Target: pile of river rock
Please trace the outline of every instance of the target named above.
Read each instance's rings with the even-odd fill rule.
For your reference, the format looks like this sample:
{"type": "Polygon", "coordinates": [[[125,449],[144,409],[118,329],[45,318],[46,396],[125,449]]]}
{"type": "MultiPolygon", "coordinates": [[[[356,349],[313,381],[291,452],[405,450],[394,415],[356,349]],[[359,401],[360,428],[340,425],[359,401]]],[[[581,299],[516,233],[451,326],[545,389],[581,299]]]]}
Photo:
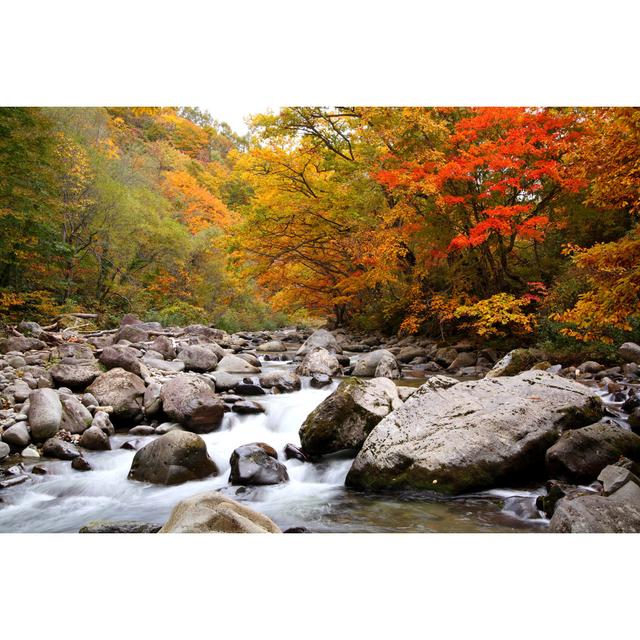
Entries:
{"type": "MultiPolygon", "coordinates": [[[[492,488],[546,482],[546,492],[536,502],[537,517],[550,518],[550,531],[640,531],[640,412],[639,378],[640,346],[628,342],[620,347],[620,365],[609,368],[592,361],[572,368],[550,363],[534,349],[518,349],[501,358],[493,349],[477,349],[469,342],[447,345],[420,338],[354,337],[340,331],[298,329],[231,334],[202,324],[170,329],[126,315],[118,329],[84,334],[69,329],[57,334],[25,321],[0,341],[0,493],[47,472],[47,459],[67,460],[78,473],[92,470],[82,452],[110,450],[115,430],[132,434],[123,446],[136,451],[129,473],[129,480],[170,485],[212,476],[219,472],[199,434],[219,429],[226,411],[244,414],[264,412],[260,395],[298,391],[305,376],[313,387],[327,386],[335,376],[344,380],[308,417],[300,429],[301,447],[289,444],[283,454],[313,465],[320,458],[349,450],[356,456],[345,483],[355,491],[418,490],[449,495],[468,494],[492,488]],[[295,360],[295,371],[262,370],[262,360],[295,360]],[[403,385],[398,378],[425,378],[421,387],[403,385]]],[[[274,522],[217,492],[207,492],[180,503],[160,531],[280,531],[274,522]]],[[[242,486],[287,483],[287,469],[272,446],[257,441],[237,448],[231,456],[230,484],[242,486]]],[[[150,524],[96,522],[87,531],[155,531],[150,524]]]]}

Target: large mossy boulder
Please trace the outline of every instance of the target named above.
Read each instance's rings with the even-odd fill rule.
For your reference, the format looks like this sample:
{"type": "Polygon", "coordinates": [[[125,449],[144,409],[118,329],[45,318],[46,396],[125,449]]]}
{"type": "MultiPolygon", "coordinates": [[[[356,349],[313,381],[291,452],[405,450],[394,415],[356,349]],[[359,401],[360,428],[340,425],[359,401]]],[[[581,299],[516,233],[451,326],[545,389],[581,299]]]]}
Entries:
{"type": "Polygon", "coordinates": [[[165,525],[161,528],[159,533],[281,533],[279,527],[267,517],[217,492],[211,491],[198,494],[184,500],[177,504],[165,525]]]}
{"type": "Polygon", "coordinates": [[[498,361],[491,370],[487,372],[486,377],[513,376],[530,369],[538,362],[544,360],[544,353],[536,349],[529,349],[519,348],[511,351],[498,361]]]}
{"type": "Polygon", "coordinates": [[[623,428],[610,420],[606,419],[595,424],[566,432],[560,438],[546,453],[546,464],[550,476],[564,481],[578,483],[589,483],[595,480],[604,468],[624,457],[640,463],[640,436],[623,428]]]}
{"type": "Polygon", "coordinates": [[[446,389],[434,388],[429,380],[399,408],[381,421],[369,435],[355,460],[346,480],[348,486],[369,489],[411,488],[455,494],[498,486],[502,484],[541,477],[544,473],[545,453],[557,440],[564,429],[584,426],[602,417],[602,402],[595,391],[581,384],[541,371],[528,371],[513,377],[487,378],[481,380],[458,383],[446,389]]]}
{"type": "Polygon", "coordinates": [[[201,479],[218,473],[217,467],[208,454],[205,442],[200,436],[186,431],[174,430],[152,441],[137,451],[135,455],[128,475],[129,479],[158,484],[172,485],[179,484],[192,480],[201,479]]]}
{"type": "Polygon", "coordinates": [[[203,377],[193,374],[180,374],[163,384],[160,392],[160,396],[164,413],[172,419],[191,431],[198,433],[204,433],[209,432],[219,427],[224,415],[224,403],[215,395],[213,382],[203,377]]]}
{"type": "Polygon", "coordinates": [[[323,455],[347,449],[359,449],[373,428],[392,411],[402,405],[395,384],[386,378],[377,378],[365,381],[354,378],[350,378],[341,382],[337,389],[313,410],[306,419],[300,430],[300,438],[302,447],[305,452],[312,455],[323,455]]]}

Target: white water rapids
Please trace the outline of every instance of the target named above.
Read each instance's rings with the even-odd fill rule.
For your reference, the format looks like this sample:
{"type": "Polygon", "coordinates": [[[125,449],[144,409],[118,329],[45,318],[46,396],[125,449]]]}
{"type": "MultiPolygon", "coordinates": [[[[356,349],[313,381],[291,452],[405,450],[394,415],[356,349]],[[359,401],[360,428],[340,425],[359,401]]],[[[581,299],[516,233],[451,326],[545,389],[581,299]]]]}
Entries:
{"type": "MultiPolygon", "coordinates": [[[[537,491],[505,491],[450,500],[429,499],[419,495],[362,494],[345,489],[344,480],[352,462],[351,458],[335,456],[314,464],[284,459],[283,449],[288,442],[299,446],[298,431],[306,416],[337,387],[338,381],[323,389],[312,389],[304,379],[302,391],[253,398],[266,407],[266,414],[240,416],[232,412],[226,413],[221,430],[201,435],[219,470],[218,476],[170,487],[131,481],[126,478],[136,451],[119,448],[125,441],[139,438],[146,443],[154,438],[119,433],[111,437],[112,451],[83,452],[93,469],[89,472],[74,471],[69,461],[45,460],[35,462],[47,466],[47,475],[32,475],[29,481],[3,491],[0,507],[0,532],[75,532],[92,520],[132,520],[162,524],[179,501],[201,491],[222,489],[226,494],[269,516],[282,528],[303,526],[315,532],[486,531],[541,530],[542,520],[529,521],[503,511],[496,497],[522,496],[534,499],[537,491]],[[229,485],[229,459],[234,449],[241,445],[257,441],[266,442],[278,451],[279,459],[286,464],[291,481],[279,485],[243,488],[229,485]]],[[[263,368],[290,368],[291,363],[265,362],[263,368]]]]}

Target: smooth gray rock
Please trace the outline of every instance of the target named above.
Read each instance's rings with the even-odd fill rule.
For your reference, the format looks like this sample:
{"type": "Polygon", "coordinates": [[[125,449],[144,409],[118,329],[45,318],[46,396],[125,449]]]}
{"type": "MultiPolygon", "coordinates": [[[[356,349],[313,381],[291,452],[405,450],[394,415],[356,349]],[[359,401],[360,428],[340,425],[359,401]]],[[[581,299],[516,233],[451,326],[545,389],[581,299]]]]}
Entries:
{"type": "Polygon", "coordinates": [[[232,454],[230,460],[231,469],[229,480],[232,485],[272,485],[287,482],[289,478],[286,466],[277,460],[277,455],[274,450],[263,443],[252,443],[236,448],[232,454]]]}
{"type": "Polygon", "coordinates": [[[573,498],[563,498],[557,504],[549,525],[549,531],[554,533],[640,533],[640,506],[628,503],[599,495],[587,495],[573,498]]]}
{"type": "Polygon", "coordinates": [[[2,441],[14,446],[22,448],[28,446],[31,441],[30,433],[26,422],[19,422],[4,430],[2,434],[2,441]]]}
{"type": "Polygon", "coordinates": [[[184,362],[177,360],[170,361],[152,357],[146,354],[142,359],[142,363],[147,367],[151,369],[155,369],[160,371],[175,372],[179,372],[184,371],[185,367],[184,362]]]}
{"type": "Polygon", "coordinates": [[[389,351],[385,349],[378,349],[367,354],[360,356],[356,363],[352,374],[356,376],[373,377],[399,377],[399,368],[395,356],[389,351]],[[378,370],[379,367],[390,372],[397,371],[398,375],[389,375],[381,376],[378,370]]]}
{"type": "Polygon", "coordinates": [[[37,441],[45,440],[55,435],[60,427],[62,419],[62,405],[58,393],[52,389],[44,388],[32,391],[29,397],[28,421],[31,429],[31,437],[37,441]]]}
{"type": "Polygon", "coordinates": [[[158,381],[153,381],[146,387],[143,398],[144,414],[149,417],[152,417],[158,414],[162,410],[161,391],[162,386],[158,381]]]}
{"type": "Polygon", "coordinates": [[[369,435],[355,460],[346,480],[348,486],[372,489],[389,488],[416,488],[456,494],[495,486],[542,475],[546,451],[558,438],[562,429],[585,425],[602,416],[602,402],[595,391],[579,383],[540,371],[527,371],[517,376],[460,382],[446,389],[437,388],[437,383],[429,380],[400,407],[380,422],[369,435]]]}
{"type": "Polygon", "coordinates": [[[531,368],[537,362],[544,360],[544,354],[538,350],[532,349],[515,349],[506,354],[502,359],[497,362],[491,370],[487,372],[486,377],[513,376],[531,368]]]}
{"type": "Polygon", "coordinates": [[[234,355],[226,354],[220,361],[217,366],[216,371],[219,371],[231,373],[240,373],[244,374],[249,373],[260,373],[260,368],[252,365],[244,359],[234,355]]]}
{"type": "Polygon", "coordinates": [[[165,336],[157,336],[154,340],[150,346],[150,349],[157,352],[161,354],[165,359],[170,360],[174,359],[176,355],[176,351],[172,341],[169,337],[165,336]]]}
{"type": "Polygon", "coordinates": [[[629,469],[616,465],[607,465],[600,473],[597,479],[603,484],[603,490],[606,495],[613,493],[622,487],[628,482],[633,482],[640,485],[640,480],[629,469]]]}
{"type": "Polygon", "coordinates": [[[204,377],[191,374],[181,374],[163,384],[161,391],[161,400],[164,413],[173,420],[183,425],[189,430],[200,433],[210,432],[220,426],[224,413],[224,404],[215,394],[212,382],[204,377]]]}
{"type": "Polygon", "coordinates": [[[100,374],[87,390],[97,398],[101,406],[110,406],[114,409],[110,417],[120,420],[137,420],[142,416],[143,408],[143,395],[145,391],[145,385],[142,379],[136,375],[121,368],[115,368],[100,374]]]}
{"type": "Polygon", "coordinates": [[[61,428],[75,434],[82,434],[91,424],[93,419],[92,415],[89,411],[80,401],[76,396],[70,395],[63,395],[59,397],[63,407],[61,428]]]}
{"type": "Polygon", "coordinates": [[[129,475],[129,479],[160,484],[173,485],[218,474],[217,467],[208,455],[206,445],[200,436],[184,431],[175,430],[165,434],[149,443],[135,453],[129,475]]]}
{"type": "Polygon", "coordinates": [[[335,355],[323,348],[317,348],[307,352],[302,362],[296,369],[296,374],[304,376],[312,376],[320,374],[325,374],[331,376],[341,374],[341,367],[335,355]]]}
{"type": "Polygon", "coordinates": [[[295,373],[288,371],[269,371],[260,375],[259,380],[260,385],[265,388],[270,389],[275,387],[279,392],[284,393],[300,390],[301,386],[301,381],[299,376],[295,373]]]}
{"type": "Polygon", "coordinates": [[[110,450],[111,448],[109,437],[103,430],[96,426],[91,426],[84,432],[80,438],[79,443],[80,446],[87,449],[99,451],[104,450],[110,450]]]}
{"type": "Polygon", "coordinates": [[[136,349],[122,345],[106,346],[99,357],[99,362],[109,369],[119,368],[134,374],[137,376],[142,376],[141,362],[138,357],[139,353],[136,349]]]}
{"type": "Polygon", "coordinates": [[[45,349],[46,345],[43,341],[36,338],[26,337],[19,337],[15,336],[0,340],[0,353],[5,354],[14,351],[23,353],[27,351],[45,349]]]}
{"type": "Polygon", "coordinates": [[[44,456],[64,460],[72,460],[80,456],[80,453],[74,444],[61,439],[62,438],[53,437],[46,440],[42,447],[42,452],[44,456]]]}
{"type": "Polygon", "coordinates": [[[323,349],[331,353],[342,353],[342,349],[338,343],[334,335],[324,329],[319,329],[312,333],[311,335],[297,351],[295,356],[304,356],[318,348],[323,349]]]}
{"type": "Polygon", "coordinates": [[[218,363],[218,358],[214,352],[207,345],[189,345],[182,349],[176,358],[183,362],[186,370],[200,372],[211,371],[215,369],[218,363]]]}
{"type": "Polygon", "coordinates": [[[280,529],[267,517],[217,492],[209,491],[192,496],[178,503],[173,510],[169,519],[161,529],[159,533],[281,533],[280,529]]]}
{"type": "Polygon", "coordinates": [[[109,417],[109,414],[104,411],[97,411],[93,417],[93,419],[91,423],[91,427],[95,427],[100,429],[107,435],[112,435],[115,433],[115,429],[109,417]]]}
{"type": "Polygon", "coordinates": [[[272,340],[274,341],[269,341],[258,346],[255,350],[262,352],[285,352],[287,349],[285,345],[281,341],[277,340],[272,340]]]}
{"type": "Polygon", "coordinates": [[[65,386],[75,391],[81,391],[91,384],[100,373],[100,370],[96,364],[66,364],[60,363],[53,366],[50,370],[51,377],[57,386],[65,386]]]}
{"type": "Polygon", "coordinates": [[[10,448],[8,444],[0,441],[0,460],[2,460],[9,456],[10,452],[10,448]]]}
{"type": "Polygon", "coordinates": [[[402,405],[395,384],[386,378],[375,378],[367,381],[351,378],[341,382],[337,389],[313,410],[306,419],[300,430],[300,439],[303,450],[312,455],[323,455],[347,449],[359,449],[373,428],[388,414],[402,405]]]}

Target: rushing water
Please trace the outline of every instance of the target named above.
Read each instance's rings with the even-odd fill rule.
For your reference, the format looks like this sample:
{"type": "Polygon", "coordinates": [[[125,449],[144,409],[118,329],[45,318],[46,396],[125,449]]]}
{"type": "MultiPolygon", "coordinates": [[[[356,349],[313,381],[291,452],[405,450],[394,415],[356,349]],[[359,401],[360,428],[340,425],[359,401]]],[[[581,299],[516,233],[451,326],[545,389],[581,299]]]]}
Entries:
{"type": "MultiPolygon", "coordinates": [[[[280,485],[257,487],[233,487],[228,484],[230,454],[241,444],[259,441],[268,443],[278,451],[280,460],[284,461],[283,449],[287,443],[299,444],[298,430],[307,415],[336,388],[337,382],[323,389],[309,388],[305,380],[301,391],[288,394],[268,395],[255,398],[266,407],[266,414],[241,416],[231,412],[226,414],[220,430],[202,436],[220,472],[216,477],[169,487],[130,481],[127,476],[135,451],[120,448],[125,441],[140,437],[119,433],[111,438],[112,451],[84,453],[93,468],[90,472],[75,472],[68,461],[39,460],[37,464],[45,464],[48,472],[44,476],[31,475],[29,481],[2,491],[0,509],[0,532],[76,532],[87,522],[98,519],[129,520],[164,523],[177,501],[206,490],[219,490],[272,518],[282,529],[302,525],[315,532],[453,532],[544,531],[547,521],[537,517],[529,519],[521,511],[522,504],[531,505],[541,490],[504,489],[449,499],[413,493],[391,494],[365,494],[346,489],[343,483],[353,459],[343,456],[335,456],[314,464],[291,460],[285,461],[291,481],[280,485]]],[[[264,368],[289,368],[292,364],[265,362],[264,368]]],[[[152,436],[141,439],[150,442],[152,436]]]]}

